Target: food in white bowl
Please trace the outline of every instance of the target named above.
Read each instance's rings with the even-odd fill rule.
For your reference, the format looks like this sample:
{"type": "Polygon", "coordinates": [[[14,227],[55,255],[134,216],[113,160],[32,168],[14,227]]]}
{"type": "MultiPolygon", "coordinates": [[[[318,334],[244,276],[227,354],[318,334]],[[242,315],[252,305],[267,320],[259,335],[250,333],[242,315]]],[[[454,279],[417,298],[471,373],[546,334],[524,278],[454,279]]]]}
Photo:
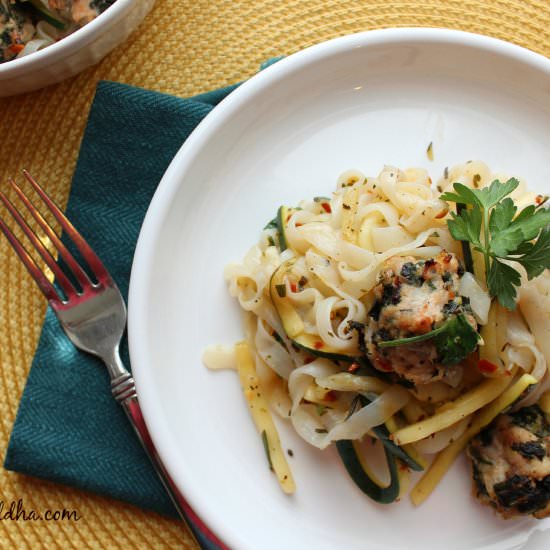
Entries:
{"type": "Polygon", "coordinates": [[[0,63],[23,57],[48,46],[67,36],[91,21],[108,8],[115,0],[0,0],[0,63]]]}
{"type": "Polygon", "coordinates": [[[533,536],[547,537],[550,521],[526,517],[503,522],[473,498],[467,460],[463,453],[422,506],[415,507],[407,497],[389,506],[372,502],[351,482],[333,446],[320,451],[303,441],[288,423],[274,418],[296,485],[295,494],[285,494],[267,468],[265,454],[240,392],[239,378],[231,371],[212,372],[202,365],[203,350],[213,343],[231,345],[243,337],[240,307],[228,293],[222,272],[227,264],[241,259],[280,204],[295,206],[304,198],[332,195],[337,175],[353,166],[372,176],[378,174],[384,161],[401,167],[420,166],[437,178],[447,166],[482,158],[493,170],[523,177],[534,192],[549,195],[550,168],[545,146],[550,140],[550,62],[546,58],[505,42],[455,31],[428,29],[395,29],[358,34],[324,43],[283,59],[243,84],[215,108],[189,137],[163,177],[143,225],[132,270],[129,305],[129,336],[132,367],[142,408],[156,446],[173,478],[192,506],[222,540],[232,548],[274,550],[281,548],[420,550],[542,549],[546,546],[533,544],[533,536]],[[425,154],[431,141],[433,161],[425,154]]]}
{"type": "Polygon", "coordinates": [[[60,81],[76,74],[99,61],[114,48],[120,45],[145,17],[154,4],[154,0],[19,0],[0,0],[0,97],[31,91],[60,81]]]}

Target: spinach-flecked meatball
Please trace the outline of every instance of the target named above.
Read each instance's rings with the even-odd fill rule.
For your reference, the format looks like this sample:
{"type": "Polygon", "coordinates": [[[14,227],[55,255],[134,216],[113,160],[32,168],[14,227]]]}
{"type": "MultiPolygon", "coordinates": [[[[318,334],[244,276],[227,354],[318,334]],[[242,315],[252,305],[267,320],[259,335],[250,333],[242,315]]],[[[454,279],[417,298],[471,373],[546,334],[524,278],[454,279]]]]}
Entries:
{"type": "Polygon", "coordinates": [[[505,518],[523,515],[531,515],[540,519],[550,516],[550,419],[536,404],[517,411],[499,415],[495,420],[470,442],[468,452],[472,465],[474,484],[474,492],[481,502],[492,506],[505,518]]]}
{"type": "Polygon", "coordinates": [[[48,0],[48,6],[52,11],[58,15],[64,20],[75,23],[80,27],[90,22],[114,2],[114,0],[48,0]]]}
{"type": "Polygon", "coordinates": [[[365,337],[367,354],[376,368],[382,371],[393,373],[415,385],[430,383],[439,380],[448,381],[460,378],[461,369],[460,365],[443,365],[434,342],[430,340],[385,348],[378,347],[381,342],[423,335],[440,327],[450,319],[462,314],[468,323],[477,330],[477,324],[471,312],[468,299],[459,295],[459,282],[464,270],[454,254],[443,251],[437,257],[426,260],[417,260],[411,257],[392,257],[385,264],[379,276],[377,285],[374,290],[375,302],[369,313],[370,318],[365,337]]]}

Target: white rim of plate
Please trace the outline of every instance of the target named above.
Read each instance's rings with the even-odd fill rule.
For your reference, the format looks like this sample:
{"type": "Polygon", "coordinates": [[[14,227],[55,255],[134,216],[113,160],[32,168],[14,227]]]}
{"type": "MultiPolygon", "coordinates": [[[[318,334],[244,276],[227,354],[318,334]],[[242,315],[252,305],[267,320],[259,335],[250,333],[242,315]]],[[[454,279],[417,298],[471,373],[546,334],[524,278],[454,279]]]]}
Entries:
{"type": "Polygon", "coordinates": [[[388,44],[417,43],[444,43],[448,45],[469,46],[500,55],[535,68],[550,75],[550,60],[542,55],[514,44],[495,38],[457,30],[433,28],[393,28],[367,31],[337,38],[312,46],[288,56],[253,76],[228,95],[192,132],[173,159],[160,182],[146,214],[137,243],[130,279],[128,329],[130,353],[139,399],[147,425],[159,454],[177,486],[201,519],[230,547],[239,548],[243,543],[243,534],[237,534],[230,538],[222,517],[212,517],[209,506],[201,496],[200,488],[194,486],[191,473],[182,468],[175,445],[161,416],[156,413],[158,409],[152,392],[147,391],[153,382],[147,358],[151,356],[147,340],[137,337],[142,332],[137,329],[147,317],[148,303],[147,297],[150,286],[156,245],[159,239],[163,221],[171,206],[172,200],[194,159],[213,134],[237,111],[263,90],[292,73],[327,56],[354,49],[388,44]]]}

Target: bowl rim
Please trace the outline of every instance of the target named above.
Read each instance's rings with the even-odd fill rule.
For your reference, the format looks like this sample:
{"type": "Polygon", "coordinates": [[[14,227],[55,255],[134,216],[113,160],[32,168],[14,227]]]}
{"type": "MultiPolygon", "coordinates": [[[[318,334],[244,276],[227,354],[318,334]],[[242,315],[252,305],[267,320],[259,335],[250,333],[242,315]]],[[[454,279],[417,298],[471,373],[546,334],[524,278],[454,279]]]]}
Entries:
{"type": "Polygon", "coordinates": [[[93,40],[102,30],[106,22],[110,20],[115,21],[134,5],[134,0],[116,0],[113,4],[91,21],[62,39],[27,56],[16,58],[0,64],[0,79],[11,78],[27,73],[34,69],[43,68],[67,57],[93,40]]]}
{"type": "Polygon", "coordinates": [[[550,59],[529,49],[494,37],[453,29],[421,27],[403,27],[371,30],[338,37],[308,47],[284,58],[249,78],[227,96],[198,125],[184,142],[170,163],[159,183],[147,211],[139,234],[131,270],[128,304],[128,341],[133,371],[143,414],[158,452],[175,483],[199,517],[230,547],[238,548],[245,544],[245,534],[227,532],[223,518],[213,518],[209,507],[199,489],[192,482],[192,472],[186,472],[179,462],[176,444],[170,437],[170,433],[150,388],[154,385],[150,363],[151,353],[148,339],[143,337],[149,306],[149,291],[155,266],[154,259],[164,220],[172,206],[173,199],[194,160],[213,134],[233,115],[248,104],[249,100],[267,88],[291,74],[328,56],[340,54],[350,49],[385,45],[430,43],[471,47],[502,56],[534,68],[545,73],[550,77],[550,59]]]}

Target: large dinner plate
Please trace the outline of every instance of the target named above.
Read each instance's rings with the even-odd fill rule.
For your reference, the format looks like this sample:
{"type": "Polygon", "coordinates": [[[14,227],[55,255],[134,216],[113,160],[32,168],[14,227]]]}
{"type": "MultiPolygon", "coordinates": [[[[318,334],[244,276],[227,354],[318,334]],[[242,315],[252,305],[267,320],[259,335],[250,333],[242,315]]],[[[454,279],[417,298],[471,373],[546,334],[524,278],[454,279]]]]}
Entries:
{"type": "Polygon", "coordinates": [[[291,205],[303,198],[330,194],[341,171],[354,167],[375,176],[385,164],[427,167],[435,181],[447,166],[473,159],[483,159],[495,171],[523,177],[533,189],[550,191],[550,61],[529,51],[492,39],[449,30],[395,29],[357,34],[321,44],[286,58],[246,82],[209,115],[184,144],[167,171],[152,202],[140,236],[131,280],[129,332],[132,362],[145,417],[159,451],[175,481],[200,516],[231,548],[256,550],[303,549],[479,549],[542,548],[550,523],[528,519],[503,521],[474,499],[466,460],[460,459],[424,506],[415,509],[406,498],[393,505],[376,505],[360,492],[349,479],[332,448],[321,452],[301,441],[286,422],[279,425],[284,448],[294,450],[290,462],[298,487],[293,497],[283,494],[269,468],[234,371],[209,372],[200,361],[203,350],[212,343],[230,344],[242,338],[239,309],[227,292],[222,270],[228,262],[241,259],[281,204],[291,205]],[[430,141],[433,145],[433,162],[425,154],[430,141]]]}

